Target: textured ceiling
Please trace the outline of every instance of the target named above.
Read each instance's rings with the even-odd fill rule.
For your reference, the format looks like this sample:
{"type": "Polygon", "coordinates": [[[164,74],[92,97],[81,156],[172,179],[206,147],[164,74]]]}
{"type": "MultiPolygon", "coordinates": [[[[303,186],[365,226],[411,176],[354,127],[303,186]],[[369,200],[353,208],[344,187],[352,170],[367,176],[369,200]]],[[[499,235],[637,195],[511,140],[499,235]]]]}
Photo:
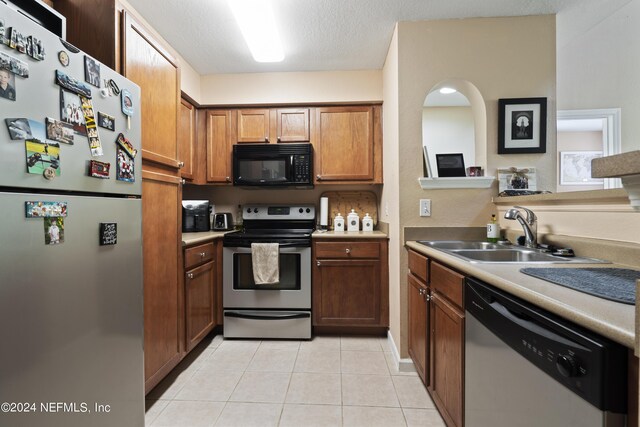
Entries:
{"type": "Polygon", "coordinates": [[[551,14],[574,7],[584,7],[589,4],[602,4],[605,0],[272,0],[285,54],[285,60],[279,63],[256,63],[252,58],[225,0],[128,0],[147,20],[191,65],[201,75],[227,73],[345,70],[380,69],[383,65],[393,31],[395,22],[455,18],[551,14]]]}

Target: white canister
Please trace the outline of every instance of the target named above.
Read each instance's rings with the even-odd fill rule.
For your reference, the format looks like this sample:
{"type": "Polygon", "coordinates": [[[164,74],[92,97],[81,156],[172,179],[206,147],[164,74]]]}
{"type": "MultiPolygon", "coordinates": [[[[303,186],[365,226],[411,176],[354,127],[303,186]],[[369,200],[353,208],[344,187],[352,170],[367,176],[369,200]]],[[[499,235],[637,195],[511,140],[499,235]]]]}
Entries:
{"type": "Polygon", "coordinates": [[[347,218],[347,231],[352,232],[356,231],[355,232],[359,231],[360,227],[359,226],[360,219],[358,215],[353,208],[351,211],[348,215],[347,218]]]}
{"type": "Polygon", "coordinates": [[[363,227],[363,231],[366,232],[372,232],[373,230],[373,220],[367,212],[365,216],[362,221],[363,227]]]}
{"type": "Polygon", "coordinates": [[[339,212],[334,219],[334,231],[339,232],[344,232],[345,230],[345,225],[344,218],[339,212]]]}

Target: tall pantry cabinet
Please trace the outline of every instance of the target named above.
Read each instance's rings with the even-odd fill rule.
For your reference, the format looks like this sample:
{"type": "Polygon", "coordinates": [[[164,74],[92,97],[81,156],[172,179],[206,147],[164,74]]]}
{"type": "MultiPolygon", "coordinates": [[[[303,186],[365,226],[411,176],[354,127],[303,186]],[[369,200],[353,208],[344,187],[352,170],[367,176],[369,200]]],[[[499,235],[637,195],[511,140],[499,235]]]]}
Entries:
{"type": "Polygon", "coordinates": [[[141,145],[142,169],[136,179],[142,179],[144,289],[144,323],[145,391],[149,392],[180,360],[185,351],[184,338],[184,296],[181,274],[181,216],[180,205],[182,194],[180,168],[183,164],[178,157],[177,128],[180,100],[180,69],[175,53],[155,31],[151,29],[125,0],[54,0],[54,7],[67,18],[67,40],[107,66],[116,70],[141,87],[141,105],[135,107],[135,114],[140,114],[142,123],[142,141],[132,141],[137,146],[141,145]]]}

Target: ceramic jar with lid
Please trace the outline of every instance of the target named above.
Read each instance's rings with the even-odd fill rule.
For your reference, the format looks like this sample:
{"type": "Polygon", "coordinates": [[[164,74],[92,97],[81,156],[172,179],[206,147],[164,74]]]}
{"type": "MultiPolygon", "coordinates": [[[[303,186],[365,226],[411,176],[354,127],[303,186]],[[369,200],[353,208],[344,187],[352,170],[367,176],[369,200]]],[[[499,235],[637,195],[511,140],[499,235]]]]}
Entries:
{"type": "Polygon", "coordinates": [[[334,219],[333,224],[334,222],[334,231],[339,232],[344,232],[345,230],[345,225],[344,218],[339,212],[334,219]]]}
{"type": "Polygon", "coordinates": [[[373,218],[368,214],[370,213],[366,213],[365,216],[362,221],[363,227],[362,227],[364,232],[372,232],[373,230],[373,218]]]}
{"type": "Polygon", "coordinates": [[[360,227],[359,226],[360,220],[359,216],[355,211],[354,209],[351,209],[351,212],[348,214],[347,219],[347,231],[351,232],[355,232],[359,231],[360,227]]]}

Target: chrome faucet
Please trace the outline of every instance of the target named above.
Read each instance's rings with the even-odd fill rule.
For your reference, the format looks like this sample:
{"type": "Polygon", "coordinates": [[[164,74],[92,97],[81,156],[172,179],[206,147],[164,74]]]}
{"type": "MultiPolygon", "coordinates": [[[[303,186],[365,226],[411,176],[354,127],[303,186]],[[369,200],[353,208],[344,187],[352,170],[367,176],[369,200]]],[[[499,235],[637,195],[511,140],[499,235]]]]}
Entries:
{"type": "Polygon", "coordinates": [[[525,235],[525,246],[531,248],[537,248],[537,217],[531,210],[520,206],[516,206],[506,211],[504,217],[505,219],[516,220],[522,225],[525,235]],[[520,212],[519,208],[526,212],[526,220],[520,212]]]}

